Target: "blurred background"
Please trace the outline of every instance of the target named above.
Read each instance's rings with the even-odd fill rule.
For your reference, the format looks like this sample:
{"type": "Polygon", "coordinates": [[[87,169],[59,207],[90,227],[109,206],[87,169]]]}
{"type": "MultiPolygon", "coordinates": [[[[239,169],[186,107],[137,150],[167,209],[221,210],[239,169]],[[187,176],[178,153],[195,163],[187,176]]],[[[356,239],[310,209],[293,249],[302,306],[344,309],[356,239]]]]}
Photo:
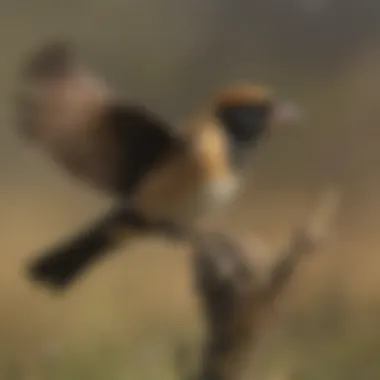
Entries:
{"type": "Polygon", "coordinates": [[[62,175],[51,163],[17,137],[11,122],[10,94],[15,83],[18,64],[39,44],[56,36],[73,40],[92,65],[128,96],[144,103],[173,122],[181,122],[222,86],[235,81],[256,81],[271,84],[281,96],[295,100],[305,113],[303,128],[272,138],[256,156],[256,171],[251,183],[237,205],[226,211],[226,217],[215,225],[239,236],[255,250],[255,236],[276,247],[286,243],[290,234],[308,215],[321,191],[332,184],[341,190],[342,202],[335,229],[327,245],[301,266],[278,303],[280,317],[252,361],[252,373],[269,380],[306,379],[372,380],[380,378],[380,329],[378,321],[380,307],[380,236],[380,175],[380,106],[380,3],[376,0],[147,0],[142,2],[135,0],[32,0],[2,0],[0,16],[0,43],[3,48],[0,63],[0,228],[0,379],[179,379],[173,361],[173,352],[178,344],[187,345],[190,357],[196,357],[202,326],[197,301],[192,290],[188,250],[158,238],[124,248],[94,269],[73,289],[62,297],[51,295],[27,283],[22,274],[23,260],[67,235],[103,210],[109,200],[62,175]]]}

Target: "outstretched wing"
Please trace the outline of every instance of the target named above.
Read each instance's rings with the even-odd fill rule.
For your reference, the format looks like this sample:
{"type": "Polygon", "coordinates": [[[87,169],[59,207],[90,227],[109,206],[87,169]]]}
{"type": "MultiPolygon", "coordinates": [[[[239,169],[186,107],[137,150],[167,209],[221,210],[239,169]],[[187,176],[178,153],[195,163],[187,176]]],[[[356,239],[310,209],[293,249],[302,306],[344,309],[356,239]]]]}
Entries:
{"type": "Polygon", "coordinates": [[[82,61],[67,43],[55,42],[43,46],[28,59],[21,72],[22,84],[17,97],[17,113],[22,125],[23,134],[34,136],[35,141],[45,148],[54,161],[71,173],[98,187],[125,197],[131,193],[143,176],[165,156],[180,145],[179,138],[175,136],[173,128],[159,116],[142,106],[133,104],[129,101],[120,98],[114,88],[100,75],[94,72],[82,61]]]}

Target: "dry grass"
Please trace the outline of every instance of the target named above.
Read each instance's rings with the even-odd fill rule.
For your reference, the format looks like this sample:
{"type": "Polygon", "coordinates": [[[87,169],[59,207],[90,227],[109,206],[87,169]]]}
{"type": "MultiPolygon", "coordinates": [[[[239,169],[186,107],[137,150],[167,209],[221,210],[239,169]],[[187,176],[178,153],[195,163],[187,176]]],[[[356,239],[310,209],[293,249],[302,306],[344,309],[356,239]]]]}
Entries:
{"type": "MultiPolygon", "coordinates": [[[[3,198],[2,209],[9,209],[9,222],[3,226],[4,235],[1,245],[3,253],[0,281],[0,343],[1,354],[0,378],[9,379],[135,379],[178,378],[173,361],[174,348],[181,342],[191,346],[191,353],[196,357],[202,330],[197,303],[191,289],[187,250],[156,239],[135,245],[116,254],[89,273],[77,287],[63,297],[56,298],[24,282],[21,271],[24,257],[52,242],[93,214],[92,208],[102,206],[98,200],[86,201],[87,196],[78,193],[70,199],[70,188],[54,195],[53,190],[45,197],[30,190],[27,201],[22,193],[18,199],[15,191],[3,198]]],[[[375,355],[380,343],[380,333],[376,317],[370,315],[370,308],[378,297],[377,254],[378,243],[365,228],[366,219],[362,216],[362,230],[353,230],[353,225],[346,226],[342,220],[335,236],[325,249],[308,263],[302,265],[283,298],[279,300],[280,322],[254,360],[253,372],[265,373],[295,371],[289,379],[347,379],[358,371],[378,371],[365,379],[375,379],[379,371],[375,355]]],[[[310,210],[317,193],[295,195],[295,190],[277,194],[274,200],[257,189],[257,212],[251,225],[261,225],[262,235],[278,245],[285,242],[290,229],[299,223],[310,210]]],[[[240,211],[233,229],[239,230],[241,239],[248,243],[256,240],[240,221],[251,219],[240,211]]],[[[379,225],[372,217],[366,224],[375,233],[374,228],[379,225]]]]}

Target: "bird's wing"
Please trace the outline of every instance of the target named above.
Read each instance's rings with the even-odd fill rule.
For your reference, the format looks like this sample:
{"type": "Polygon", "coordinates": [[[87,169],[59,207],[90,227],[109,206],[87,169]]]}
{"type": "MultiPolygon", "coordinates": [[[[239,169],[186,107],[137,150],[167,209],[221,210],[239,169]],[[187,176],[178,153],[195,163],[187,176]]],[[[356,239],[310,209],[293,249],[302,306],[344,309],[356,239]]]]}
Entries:
{"type": "Polygon", "coordinates": [[[148,171],[170,151],[179,145],[179,140],[174,134],[170,124],[142,105],[135,105],[128,99],[123,99],[111,83],[87,65],[72,48],[65,43],[55,42],[44,45],[27,59],[22,71],[22,87],[19,94],[18,113],[26,116],[31,129],[37,129],[37,138],[59,164],[78,176],[88,180],[98,187],[102,187],[127,197],[148,171]]]}
{"type": "Polygon", "coordinates": [[[123,195],[129,196],[139,185],[143,179],[148,173],[156,168],[159,164],[176,151],[183,149],[183,141],[174,131],[170,124],[164,121],[158,116],[144,107],[140,106],[131,105],[124,102],[111,105],[106,111],[106,122],[107,134],[112,141],[108,146],[112,149],[116,163],[115,184],[119,192],[123,195]]]}
{"type": "Polygon", "coordinates": [[[211,210],[227,204],[234,196],[238,186],[238,180],[230,163],[228,145],[225,136],[217,124],[205,119],[196,119],[194,126],[178,136],[179,145],[174,149],[165,149],[168,153],[157,166],[155,170],[150,172],[139,185],[139,189],[133,194],[132,201],[137,210],[148,219],[168,219],[188,223],[211,210]]]}

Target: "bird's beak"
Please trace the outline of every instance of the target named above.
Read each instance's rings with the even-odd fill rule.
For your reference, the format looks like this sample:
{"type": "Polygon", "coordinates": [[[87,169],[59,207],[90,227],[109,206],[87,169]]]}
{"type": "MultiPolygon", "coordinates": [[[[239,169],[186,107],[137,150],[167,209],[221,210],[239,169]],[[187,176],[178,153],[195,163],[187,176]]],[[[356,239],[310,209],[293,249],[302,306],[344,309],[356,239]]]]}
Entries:
{"type": "Polygon", "coordinates": [[[302,112],[299,106],[292,102],[286,101],[282,102],[275,103],[273,114],[272,121],[272,130],[287,130],[292,127],[300,125],[303,121],[303,117],[302,112]]]}

